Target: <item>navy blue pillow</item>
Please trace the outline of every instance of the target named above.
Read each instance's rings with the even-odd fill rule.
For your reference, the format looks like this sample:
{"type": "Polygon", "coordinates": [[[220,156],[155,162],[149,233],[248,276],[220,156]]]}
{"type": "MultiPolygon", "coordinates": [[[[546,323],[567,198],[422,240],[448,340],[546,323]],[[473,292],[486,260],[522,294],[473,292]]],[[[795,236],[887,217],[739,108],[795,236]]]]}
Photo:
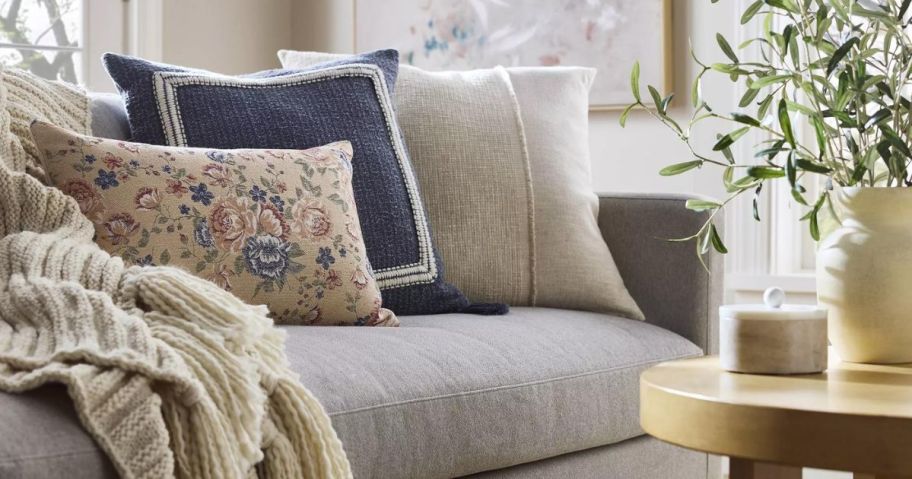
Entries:
{"type": "Polygon", "coordinates": [[[396,119],[390,95],[398,73],[398,51],[384,50],[315,66],[306,70],[272,70],[241,76],[228,76],[145,61],[141,59],[109,53],[104,56],[104,65],[125,100],[133,141],[153,144],[227,149],[238,148],[304,149],[348,139],[354,147],[354,192],[368,256],[383,294],[383,305],[400,315],[445,313],[471,310],[490,314],[490,308],[474,308],[457,288],[443,281],[442,264],[434,246],[418,187],[396,119]]]}

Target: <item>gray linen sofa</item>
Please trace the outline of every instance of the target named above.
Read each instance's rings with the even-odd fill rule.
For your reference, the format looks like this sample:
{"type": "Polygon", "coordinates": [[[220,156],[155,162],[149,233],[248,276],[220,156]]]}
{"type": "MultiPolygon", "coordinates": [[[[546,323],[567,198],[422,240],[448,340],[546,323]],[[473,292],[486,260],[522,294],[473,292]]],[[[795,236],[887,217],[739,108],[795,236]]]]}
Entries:
{"type": "MultiPolygon", "coordinates": [[[[719,477],[718,461],[706,455],[671,446],[644,435],[638,423],[638,374],[655,363],[715,351],[716,313],[722,286],[721,258],[713,255],[707,260],[713,274],[706,274],[689,245],[658,240],[694,232],[706,216],[684,210],[685,195],[601,195],[599,224],[630,291],[646,315],[646,323],[579,311],[516,307],[505,317],[454,315],[401,317],[401,328],[287,327],[287,353],[303,382],[325,405],[343,442],[357,478],[545,478],[702,479],[719,477]]],[[[0,394],[0,479],[97,479],[117,476],[105,456],[83,429],[61,386],[50,386],[22,395],[0,394]]],[[[93,131],[99,136],[126,138],[129,130],[119,96],[95,95],[93,102],[93,131]]]]}

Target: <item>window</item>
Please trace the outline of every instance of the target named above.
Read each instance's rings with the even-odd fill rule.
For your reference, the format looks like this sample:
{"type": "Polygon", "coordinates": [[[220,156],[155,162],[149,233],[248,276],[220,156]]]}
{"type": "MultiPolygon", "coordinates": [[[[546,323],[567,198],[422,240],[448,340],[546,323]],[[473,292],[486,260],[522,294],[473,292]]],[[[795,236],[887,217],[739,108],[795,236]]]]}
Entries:
{"type": "Polygon", "coordinates": [[[104,52],[130,53],[159,61],[161,54],[161,13],[163,0],[0,0],[0,65],[26,69],[42,77],[82,84],[92,91],[115,91],[114,86],[104,70],[100,59],[104,52]]]}
{"type": "MultiPolygon", "coordinates": [[[[770,182],[765,184],[757,204],[762,222],[754,222],[752,198],[747,195],[735,202],[726,215],[726,241],[734,245],[734,253],[727,258],[726,302],[761,302],[762,291],[769,286],[781,286],[789,295],[789,302],[816,302],[814,277],[816,245],[809,235],[807,222],[799,222],[799,218],[805,213],[804,208],[792,203],[787,184],[770,182]]],[[[738,143],[734,149],[736,155],[742,158],[753,158],[755,150],[752,146],[767,138],[758,133],[753,133],[738,143]]],[[[761,22],[754,21],[738,29],[738,43],[761,35],[761,22]]],[[[743,61],[750,61],[750,55],[760,55],[755,49],[746,49],[738,52],[743,61]]],[[[796,136],[814,135],[812,131],[804,125],[796,125],[796,136]]],[[[737,104],[746,87],[742,85],[734,92],[733,104],[737,104]]],[[[739,0],[735,12],[742,12],[751,1],[739,0]]],[[[803,186],[813,191],[820,185],[807,183],[803,186]]],[[[731,20],[740,25],[739,16],[731,20]]],[[[782,30],[774,25],[773,30],[782,30]]]]}
{"type": "Polygon", "coordinates": [[[83,19],[82,0],[1,0],[0,5],[0,61],[4,66],[22,68],[45,78],[80,83],[85,77],[82,33],[83,19]]]}

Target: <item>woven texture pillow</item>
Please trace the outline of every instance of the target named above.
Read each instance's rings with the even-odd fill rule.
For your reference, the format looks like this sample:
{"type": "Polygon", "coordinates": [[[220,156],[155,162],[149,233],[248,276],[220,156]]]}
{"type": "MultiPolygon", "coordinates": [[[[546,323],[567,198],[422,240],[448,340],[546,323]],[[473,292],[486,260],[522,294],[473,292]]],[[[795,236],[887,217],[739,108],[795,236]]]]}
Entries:
{"type": "Polygon", "coordinates": [[[130,264],[179,266],[207,279],[252,304],[265,304],[278,322],[293,324],[397,326],[398,321],[390,311],[381,308],[381,296],[365,252],[351,185],[351,145],[346,141],[306,150],[223,150],[162,147],[83,136],[39,121],[30,127],[43,159],[43,167],[51,183],[75,199],[83,213],[95,224],[97,243],[108,252],[122,256],[130,264]]]}
{"type": "Polygon", "coordinates": [[[469,303],[459,290],[443,281],[443,269],[432,240],[430,225],[394,113],[390,92],[396,80],[398,54],[394,51],[380,51],[304,70],[290,71],[279,70],[234,77],[152,63],[137,58],[108,54],[104,58],[106,68],[124,97],[133,139],[145,143],[214,148],[308,148],[341,140],[351,141],[356,157],[353,186],[367,251],[387,307],[399,314],[428,314],[462,311],[469,303]]]}
{"type": "MultiPolygon", "coordinates": [[[[596,70],[576,67],[507,68],[502,76],[496,69],[461,72],[430,72],[401,64],[396,93],[397,112],[422,190],[429,193],[425,200],[449,279],[474,301],[506,301],[510,304],[588,310],[642,319],[642,312],[629,294],[598,228],[598,198],[592,190],[588,144],[588,94],[596,70]],[[524,144],[532,199],[518,188],[516,148],[510,143],[524,144]],[[486,248],[485,254],[463,254],[460,249],[465,244],[486,248]],[[523,127],[518,133],[509,118],[515,107],[523,127]],[[503,76],[506,84],[492,89],[491,82],[503,76]],[[508,194],[497,194],[502,183],[508,194]]],[[[278,55],[285,68],[303,68],[317,63],[346,58],[342,55],[282,50],[278,55]]]]}

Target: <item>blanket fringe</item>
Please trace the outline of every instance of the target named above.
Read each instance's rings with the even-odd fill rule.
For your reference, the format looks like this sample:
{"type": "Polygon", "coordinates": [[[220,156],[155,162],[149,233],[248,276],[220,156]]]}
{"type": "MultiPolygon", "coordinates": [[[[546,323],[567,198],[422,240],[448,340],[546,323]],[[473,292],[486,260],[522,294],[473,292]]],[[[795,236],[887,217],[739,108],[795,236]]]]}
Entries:
{"type": "MultiPolygon", "coordinates": [[[[273,327],[264,307],[247,305],[208,282],[181,271],[160,267],[132,267],[125,270],[120,289],[121,303],[126,310],[141,311],[154,323],[153,334],[180,352],[191,369],[200,368],[198,376],[218,368],[217,378],[225,382],[206,388],[207,395],[215,399],[235,427],[229,438],[253,464],[263,461],[258,471],[270,478],[306,477],[321,478],[351,478],[352,474],[345,453],[326,412],[310,392],[301,385],[288,367],[284,354],[284,333],[273,327]],[[249,405],[266,403],[267,417],[261,424],[255,421],[263,412],[249,405]],[[193,341],[181,341],[181,334],[193,335],[193,341]],[[218,341],[214,342],[212,332],[217,332],[218,341]]],[[[202,438],[211,440],[224,434],[216,429],[202,438]]],[[[193,471],[204,478],[208,471],[193,471]]]]}

